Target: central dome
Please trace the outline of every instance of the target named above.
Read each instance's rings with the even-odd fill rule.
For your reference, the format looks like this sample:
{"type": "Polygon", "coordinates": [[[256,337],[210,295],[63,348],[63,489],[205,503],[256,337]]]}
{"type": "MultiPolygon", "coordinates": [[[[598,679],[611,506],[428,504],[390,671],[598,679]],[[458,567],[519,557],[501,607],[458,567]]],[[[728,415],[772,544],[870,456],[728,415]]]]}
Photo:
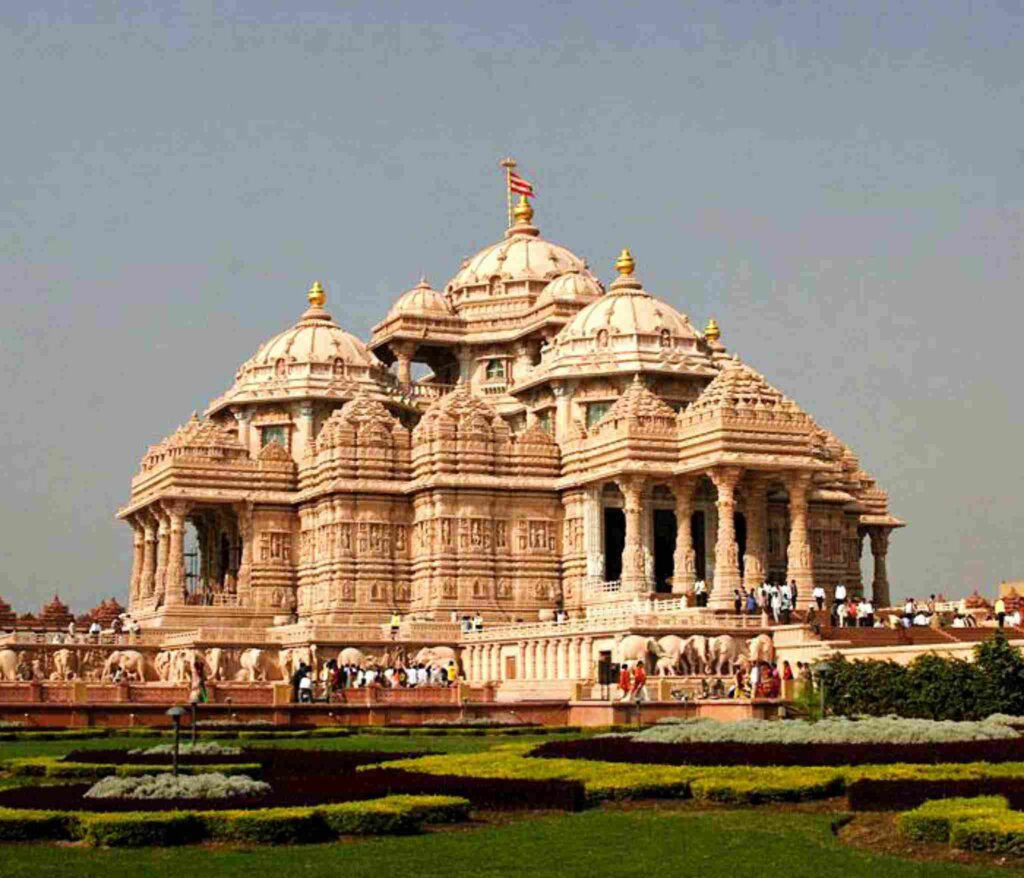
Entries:
{"type": "Polygon", "coordinates": [[[458,301],[460,292],[486,288],[492,294],[501,294],[505,284],[528,282],[544,284],[567,272],[574,272],[598,283],[588,269],[586,261],[566,248],[548,241],[540,236],[538,228],[532,225],[533,211],[524,198],[515,211],[516,223],[508,229],[503,240],[486,247],[473,256],[464,260],[460,269],[445,287],[446,292],[458,301]]]}

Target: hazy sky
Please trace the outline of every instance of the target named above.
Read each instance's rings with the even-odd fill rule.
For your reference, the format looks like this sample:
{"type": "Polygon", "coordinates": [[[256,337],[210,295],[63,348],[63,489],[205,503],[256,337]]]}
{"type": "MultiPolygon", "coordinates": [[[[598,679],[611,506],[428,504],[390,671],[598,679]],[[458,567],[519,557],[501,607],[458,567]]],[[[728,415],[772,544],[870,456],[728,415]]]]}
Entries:
{"type": "Polygon", "coordinates": [[[125,600],[131,553],[130,528],[113,520],[144,450],[229,386],[239,364],[267,337],[295,322],[312,279],[324,280],[335,319],[362,337],[422,272],[441,287],[466,255],[501,237],[505,198],[497,159],[511,152],[538,187],[537,221],[546,236],[581,253],[607,282],[620,247],[631,246],[645,287],[703,324],[714,315],[729,346],[850,445],[890,494],[892,511],[910,524],[891,541],[892,593],[991,591],[1002,578],[1024,578],[1024,481],[1020,338],[1022,306],[1024,19],[1019,2],[857,2],[520,3],[108,2],[17,0],[0,5],[0,375],[4,392],[0,415],[0,594],[23,612],[57,591],[80,612],[112,593],[125,600]]]}

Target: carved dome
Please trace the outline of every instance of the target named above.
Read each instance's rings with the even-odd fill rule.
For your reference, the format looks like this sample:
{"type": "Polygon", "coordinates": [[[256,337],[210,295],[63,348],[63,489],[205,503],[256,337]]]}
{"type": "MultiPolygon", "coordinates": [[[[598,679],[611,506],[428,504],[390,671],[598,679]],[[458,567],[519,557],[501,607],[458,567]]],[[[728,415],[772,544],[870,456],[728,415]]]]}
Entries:
{"type": "Polygon", "coordinates": [[[588,272],[582,273],[575,271],[571,271],[563,274],[548,283],[537,299],[536,306],[540,307],[551,302],[565,302],[579,304],[590,302],[595,298],[604,294],[604,289],[599,280],[588,272]]]}
{"type": "Polygon", "coordinates": [[[699,336],[685,315],[649,294],[633,275],[634,262],[626,250],[617,263],[621,273],[607,293],[582,309],[558,334],[544,352],[537,377],[557,377],[569,374],[615,371],[667,371],[706,375],[718,374],[701,344],[699,336]]]}
{"type": "Polygon", "coordinates": [[[473,256],[464,260],[459,270],[446,286],[446,292],[456,297],[464,289],[520,282],[546,282],[568,272],[574,272],[597,281],[588,270],[586,262],[566,248],[548,241],[539,235],[539,229],[531,224],[533,212],[528,204],[521,203],[516,210],[517,222],[507,230],[504,239],[481,250],[473,256]]]}
{"type": "Polygon", "coordinates": [[[452,306],[445,296],[431,287],[424,277],[415,287],[403,293],[395,302],[388,313],[386,320],[403,315],[428,317],[435,316],[450,317],[453,313],[452,306]]]}
{"type": "Polygon", "coordinates": [[[233,403],[258,402],[287,399],[352,397],[360,387],[368,390],[372,385],[378,394],[387,393],[388,378],[385,367],[360,339],[341,328],[324,307],[326,297],[318,283],[309,293],[310,306],[295,325],[265,342],[238,370],[233,386],[207,408],[207,414],[212,414],[233,403]]]}

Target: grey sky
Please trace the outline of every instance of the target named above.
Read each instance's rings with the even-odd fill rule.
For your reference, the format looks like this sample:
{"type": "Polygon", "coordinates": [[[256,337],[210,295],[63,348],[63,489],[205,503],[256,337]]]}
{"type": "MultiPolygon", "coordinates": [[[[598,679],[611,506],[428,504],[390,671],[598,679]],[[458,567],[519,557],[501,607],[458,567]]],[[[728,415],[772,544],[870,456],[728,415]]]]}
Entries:
{"type": "Polygon", "coordinates": [[[267,337],[294,322],[313,278],[324,280],[335,318],[361,336],[422,273],[441,286],[469,253],[501,236],[505,198],[497,160],[511,151],[538,188],[537,221],[546,236],[579,252],[608,281],[619,248],[632,247],[644,285],[703,325],[711,314],[722,324],[723,341],[845,441],[890,493],[893,512],[911,523],[893,538],[890,560],[894,596],[942,590],[954,596],[1024,574],[1020,323],[1024,232],[1022,11],[1019,2],[890,2],[490,3],[50,2],[17,1],[0,7],[0,182],[0,479],[0,594],[24,612],[57,590],[80,611],[113,593],[124,599],[131,554],[130,530],[113,519],[144,451],[229,385],[238,365],[267,337]]]}

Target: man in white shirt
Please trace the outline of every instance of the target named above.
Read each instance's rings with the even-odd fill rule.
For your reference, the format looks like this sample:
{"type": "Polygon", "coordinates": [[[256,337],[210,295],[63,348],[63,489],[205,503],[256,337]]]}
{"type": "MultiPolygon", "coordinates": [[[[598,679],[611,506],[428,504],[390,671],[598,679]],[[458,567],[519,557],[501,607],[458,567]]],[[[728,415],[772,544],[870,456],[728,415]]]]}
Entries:
{"type": "Polygon", "coordinates": [[[859,609],[863,614],[863,620],[862,625],[865,627],[874,627],[874,610],[873,605],[870,599],[866,599],[861,602],[859,609]]]}
{"type": "Polygon", "coordinates": [[[836,604],[845,604],[847,597],[847,590],[843,582],[836,585],[834,593],[834,600],[836,604]]]}
{"type": "Polygon", "coordinates": [[[826,596],[825,590],[822,585],[818,584],[814,588],[812,592],[812,596],[816,604],[819,611],[823,609],[826,596]]]}

